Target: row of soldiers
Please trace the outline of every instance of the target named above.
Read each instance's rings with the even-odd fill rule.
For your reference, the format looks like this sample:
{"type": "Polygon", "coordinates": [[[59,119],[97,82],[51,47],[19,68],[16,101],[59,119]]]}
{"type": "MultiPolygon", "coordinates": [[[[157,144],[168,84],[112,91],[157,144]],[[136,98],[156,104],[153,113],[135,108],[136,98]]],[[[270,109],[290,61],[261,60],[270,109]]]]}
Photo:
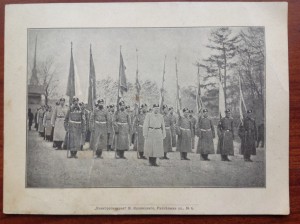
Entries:
{"type": "MultiPolygon", "coordinates": [[[[116,158],[125,159],[125,151],[129,150],[131,144],[134,143],[134,149],[137,150],[139,159],[144,159],[149,158],[150,165],[157,166],[156,158],[164,159],[168,160],[167,153],[172,151],[172,147],[176,147],[176,151],[180,152],[180,156],[181,160],[189,160],[188,155],[194,147],[195,136],[198,136],[197,152],[202,160],[209,160],[208,156],[215,153],[213,141],[215,137],[215,129],[212,120],[209,118],[207,109],[203,109],[202,115],[197,118],[193,117],[193,111],[186,108],[182,109],[183,115],[176,116],[171,106],[163,105],[161,112],[159,105],[154,104],[152,108],[148,108],[147,104],[142,104],[137,115],[130,112],[130,107],[125,105],[124,101],[119,102],[119,109],[115,113],[114,105],[104,106],[104,100],[100,99],[96,103],[93,111],[88,111],[85,107],[83,103],[79,103],[79,99],[75,96],[69,108],[65,106],[65,99],[61,97],[54,110],[50,107],[44,106],[39,109],[36,115],[36,120],[37,128],[41,136],[44,136],[46,140],[53,141],[56,148],[61,149],[64,141],[64,147],[70,150],[70,158],[77,158],[77,151],[81,150],[86,141],[90,141],[90,147],[94,153],[94,158],[102,158],[102,152],[104,149],[111,150],[116,150],[116,158]]],[[[217,153],[221,155],[221,161],[230,161],[228,157],[234,155],[234,149],[233,145],[234,135],[233,120],[230,109],[226,109],[226,117],[221,118],[217,128],[218,142],[217,153]]],[[[252,110],[248,110],[246,118],[240,123],[238,132],[241,139],[241,153],[244,157],[244,161],[251,161],[250,156],[256,154],[256,147],[255,142],[257,138],[256,125],[255,121],[252,116],[252,110]]]]}

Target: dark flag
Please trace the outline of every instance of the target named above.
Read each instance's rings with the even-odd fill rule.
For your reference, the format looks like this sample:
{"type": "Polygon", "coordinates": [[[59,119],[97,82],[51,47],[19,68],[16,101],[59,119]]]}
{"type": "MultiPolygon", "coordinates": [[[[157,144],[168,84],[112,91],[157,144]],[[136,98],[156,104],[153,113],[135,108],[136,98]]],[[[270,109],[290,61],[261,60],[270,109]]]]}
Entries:
{"type": "Polygon", "coordinates": [[[88,103],[87,107],[91,112],[93,108],[96,95],[96,80],[95,69],[93,60],[91,44],[90,47],[90,63],[89,80],[88,98],[88,103]]]}
{"type": "Polygon", "coordinates": [[[74,64],[72,48],[72,42],[71,45],[71,57],[70,62],[69,75],[68,79],[66,95],[69,96],[69,105],[71,105],[73,97],[75,96],[75,73],[74,64]]]}
{"type": "Polygon", "coordinates": [[[126,67],[125,67],[123,59],[121,49],[120,52],[120,60],[119,73],[119,77],[118,94],[117,105],[117,109],[118,111],[120,99],[123,97],[123,93],[126,92],[127,92],[127,83],[125,71],[126,67]]]}
{"type": "Polygon", "coordinates": [[[176,81],[177,89],[176,102],[176,106],[178,115],[180,115],[180,111],[182,107],[181,96],[180,92],[180,88],[178,80],[178,75],[177,62],[177,58],[175,58],[176,74],[176,81]]]}

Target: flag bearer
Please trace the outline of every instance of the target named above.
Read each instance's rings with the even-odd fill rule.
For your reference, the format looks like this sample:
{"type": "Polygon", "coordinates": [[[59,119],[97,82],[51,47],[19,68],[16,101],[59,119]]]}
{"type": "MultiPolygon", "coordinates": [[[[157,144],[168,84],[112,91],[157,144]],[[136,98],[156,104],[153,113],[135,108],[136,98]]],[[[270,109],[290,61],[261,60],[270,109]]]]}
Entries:
{"type": "Polygon", "coordinates": [[[169,160],[168,156],[167,158],[167,153],[170,152],[172,152],[172,138],[171,127],[173,126],[173,122],[172,118],[169,113],[168,107],[167,105],[163,105],[162,110],[163,108],[163,115],[165,127],[166,133],[166,137],[165,137],[163,142],[164,150],[164,156],[160,158],[163,159],[169,160]]]}

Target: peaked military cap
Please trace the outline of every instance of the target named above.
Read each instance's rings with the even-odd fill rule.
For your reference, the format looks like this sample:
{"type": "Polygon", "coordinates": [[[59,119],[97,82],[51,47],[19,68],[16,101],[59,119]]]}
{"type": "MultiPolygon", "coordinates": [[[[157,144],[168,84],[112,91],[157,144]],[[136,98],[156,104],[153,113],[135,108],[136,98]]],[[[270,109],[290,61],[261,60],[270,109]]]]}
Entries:
{"type": "Polygon", "coordinates": [[[99,104],[104,104],[104,100],[102,99],[98,99],[97,102],[99,104]]]}
{"type": "Polygon", "coordinates": [[[119,106],[125,106],[125,102],[124,101],[120,101],[119,104],[119,106]]]}
{"type": "Polygon", "coordinates": [[[60,98],[59,102],[60,101],[65,101],[65,98],[60,98]]]}
{"type": "Polygon", "coordinates": [[[147,104],[143,104],[142,103],[141,108],[147,107],[147,104]]]}
{"type": "Polygon", "coordinates": [[[159,104],[153,104],[153,109],[155,107],[159,107],[159,104]]]}
{"type": "Polygon", "coordinates": [[[189,112],[189,109],[188,108],[184,108],[183,111],[184,112],[189,112]]]}
{"type": "Polygon", "coordinates": [[[248,110],[247,111],[248,114],[254,112],[250,109],[248,110]]]}
{"type": "Polygon", "coordinates": [[[225,112],[227,113],[232,111],[230,109],[226,109],[225,112]]]}
{"type": "Polygon", "coordinates": [[[163,107],[163,109],[168,108],[168,105],[164,104],[163,107]]]}
{"type": "Polygon", "coordinates": [[[208,110],[207,109],[203,109],[203,112],[208,112],[208,110]]]}
{"type": "Polygon", "coordinates": [[[75,96],[74,95],[72,102],[79,101],[79,98],[75,96]]]}

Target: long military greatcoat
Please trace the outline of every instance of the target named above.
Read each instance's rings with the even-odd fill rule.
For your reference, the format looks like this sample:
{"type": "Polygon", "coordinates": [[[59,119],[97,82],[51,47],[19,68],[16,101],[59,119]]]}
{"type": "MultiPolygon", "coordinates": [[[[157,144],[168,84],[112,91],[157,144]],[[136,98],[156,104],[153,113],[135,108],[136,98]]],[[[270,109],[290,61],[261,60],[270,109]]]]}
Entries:
{"type": "Polygon", "coordinates": [[[113,116],[112,112],[108,112],[107,117],[107,128],[108,138],[107,143],[108,145],[112,145],[113,143],[114,136],[113,125],[113,116]]]}
{"type": "Polygon", "coordinates": [[[165,125],[166,133],[166,137],[165,137],[163,142],[164,147],[164,151],[165,153],[173,151],[172,150],[172,137],[171,128],[173,125],[173,120],[171,116],[167,113],[168,114],[163,114],[164,121],[165,125]]]}
{"type": "Polygon", "coordinates": [[[181,116],[177,119],[176,126],[176,131],[178,136],[176,148],[176,151],[183,152],[192,152],[191,137],[191,131],[192,127],[190,119],[187,117],[181,116]]]}
{"type": "Polygon", "coordinates": [[[86,123],[84,114],[80,107],[76,106],[72,106],[67,112],[65,119],[65,127],[68,132],[67,141],[67,148],[71,151],[76,151],[80,150],[81,144],[81,139],[82,133],[85,133],[86,129],[86,123]]]}
{"type": "Polygon", "coordinates": [[[116,112],[113,118],[113,125],[115,133],[114,144],[114,148],[116,148],[118,150],[128,150],[129,148],[129,143],[130,123],[130,118],[127,112],[123,111],[116,111],[116,112]]]}
{"type": "Polygon", "coordinates": [[[197,151],[198,154],[213,154],[215,153],[214,148],[213,138],[215,138],[215,132],[214,127],[212,122],[209,118],[205,117],[200,117],[197,123],[196,128],[196,132],[199,138],[198,140],[197,151]]]}
{"type": "Polygon", "coordinates": [[[138,152],[144,152],[144,144],[143,127],[144,121],[146,117],[146,113],[142,113],[138,115],[134,122],[133,127],[134,127],[138,130],[136,130],[137,135],[135,141],[135,145],[137,149],[138,152]]]}
{"type": "Polygon", "coordinates": [[[46,111],[44,115],[43,124],[45,128],[45,135],[47,136],[51,136],[52,129],[51,120],[52,115],[52,111],[46,111]]]}
{"type": "Polygon", "coordinates": [[[143,126],[143,134],[145,139],[144,150],[144,156],[149,157],[162,157],[164,154],[163,141],[166,136],[166,132],[165,128],[164,119],[162,115],[158,113],[159,114],[152,113],[148,113],[145,118],[143,126]]]}
{"type": "Polygon", "coordinates": [[[89,125],[92,131],[93,138],[91,140],[90,144],[90,148],[94,150],[101,149],[105,149],[107,146],[107,128],[108,122],[107,124],[108,118],[108,112],[104,109],[100,109],[96,108],[91,114],[90,119],[90,123],[89,125]]]}
{"type": "Polygon", "coordinates": [[[257,133],[256,124],[255,120],[249,117],[246,117],[240,125],[239,128],[239,136],[241,139],[241,144],[240,153],[243,155],[256,155],[256,146],[255,142],[257,138],[257,133]]]}
{"type": "Polygon", "coordinates": [[[68,110],[67,107],[59,105],[57,106],[56,106],[52,114],[51,123],[54,128],[53,141],[64,141],[66,136],[66,131],[64,126],[65,118],[66,115],[68,110]]]}
{"type": "Polygon", "coordinates": [[[37,117],[38,121],[38,132],[43,133],[44,133],[44,129],[43,120],[45,111],[44,109],[40,109],[38,112],[38,119],[37,117]]]}
{"type": "Polygon", "coordinates": [[[170,119],[172,120],[172,124],[174,125],[171,126],[172,142],[172,147],[176,147],[176,117],[175,115],[170,113],[170,119]]]}
{"type": "Polygon", "coordinates": [[[192,149],[196,148],[195,147],[195,138],[196,132],[195,134],[196,130],[196,125],[197,121],[195,117],[193,116],[190,117],[191,125],[191,139],[192,149]]]}
{"type": "Polygon", "coordinates": [[[230,118],[225,117],[221,119],[218,126],[218,131],[219,139],[218,144],[217,153],[223,155],[234,155],[233,141],[234,137],[233,122],[233,118],[229,117],[230,118]]]}

